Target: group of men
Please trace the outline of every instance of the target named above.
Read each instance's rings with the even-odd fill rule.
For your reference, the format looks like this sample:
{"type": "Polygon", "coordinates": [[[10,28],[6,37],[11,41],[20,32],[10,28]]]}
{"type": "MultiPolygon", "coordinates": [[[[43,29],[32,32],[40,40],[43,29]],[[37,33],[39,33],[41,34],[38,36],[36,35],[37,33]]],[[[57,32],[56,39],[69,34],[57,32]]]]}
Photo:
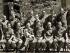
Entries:
{"type": "Polygon", "coordinates": [[[48,17],[45,10],[44,12],[43,10],[43,14],[44,14],[40,20],[40,18],[39,14],[34,15],[36,16],[33,15],[33,11],[31,12],[32,14],[31,20],[30,18],[26,24],[25,26],[24,23],[23,19],[25,18],[21,17],[23,18],[17,17],[16,16],[16,15],[14,11],[12,11],[11,16],[9,20],[7,20],[7,18],[4,14],[3,17],[1,20],[0,18],[0,34],[1,34],[0,38],[1,36],[0,40],[4,40],[2,41],[5,42],[7,46],[4,47],[9,47],[7,48],[11,47],[15,49],[18,49],[23,51],[24,50],[34,50],[32,51],[37,50],[46,50],[50,51],[54,49],[60,51],[60,49],[64,47],[65,43],[66,43],[67,46],[69,42],[69,37],[67,31],[67,23],[66,16],[68,11],[64,11],[62,7],[60,13],[56,15],[52,14],[51,13],[48,17]]]}

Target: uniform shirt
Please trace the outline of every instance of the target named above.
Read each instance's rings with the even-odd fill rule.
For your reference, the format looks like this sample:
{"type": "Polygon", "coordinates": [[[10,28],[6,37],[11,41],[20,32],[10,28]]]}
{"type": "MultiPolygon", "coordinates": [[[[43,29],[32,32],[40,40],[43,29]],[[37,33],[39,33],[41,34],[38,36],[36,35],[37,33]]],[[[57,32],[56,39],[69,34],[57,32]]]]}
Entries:
{"type": "Polygon", "coordinates": [[[41,26],[41,22],[42,21],[38,20],[36,22],[36,28],[40,27],[41,26]]]}
{"type": "Polygon", "coordinates": [[[32,28],[28,28],[30,29],[27,28],[25,29],[24,30],[24,35],[26,36],[30,35],[34,35],[33,30],[32,28]]]}
{"type": "Polygon", "coordinates": [[[17,38],[21,38],[23,34],[23,28],[22,27],[18,29],[17,29],[15,33],[15,34],[17,38]]]}
{"type": "Polygon", "coordinates": [[[8,20],[4,21],[6,22],[2,22],[3,26],[3,28],[7,28],[7,26],[8,20]]]}
{"type": "Polygon", "coordinates": [[[51,27],[50,29],[46,29],[44,34],[47,38],[47,36],[52,36],[53,29],[51,27]]]}
{"type": "Polygon", "coordinates": [[[30,20],[30,24],[33,25],[35,20],[35,17],[33,15],[32,18],[30,20]]]}
{"type": "Polygon", "coordinates": [[[65,37],[63,35],[65,31],[65,28],[64,27],[60,27],[62,28],[58,29],[56,33],[58,34],[55,36],[60,37],[65,37]]]}
{"type": "Polygon", "coordinates": [[[9,29],[6,33],[8,33],[6,35],[6,39],[10,39],[11,36],[15,34],[14,33],[13,29],[9,29]]]}
{"type": "Polygon", "coordinates": [[[15,24],[17,22],[18,22],[16,17],[15,19],[10,21],[10,22],[12,26],[13,29],[15,24]]]}
{"type": "Polygon", "coordinates": [[[36,32],[36,35],[34,36],[38,37],[42,37],[42,33],[44,29],[43,27],[39,27],[36,32]]]}
{"type": "Polygon", "coordinates": [[[42,31],[41,30],[37,30],[36,34],[37,32],[36,37],[41,37],[42,33],[42,31]]]}
{"type": "Polygon", "coordinates": [[[2,22],[3,28],[4,36],[7,30],[7,26],[8,20],[4,21],[6,22],[2,22]]]}
{"type": "Polygon", "coordinates": [[[43,38],[48,41],[52,41],[53,39],[53,28],[52,27],[50,28],[45,29],[43,34],[43,38]]]}
{"type": "Polygon", "coordinates": [[[37,30],[42,27],[42,24],[40,20],[35,20],[34,25],[34,35],[38,34],[37,33],[37,30]]]}

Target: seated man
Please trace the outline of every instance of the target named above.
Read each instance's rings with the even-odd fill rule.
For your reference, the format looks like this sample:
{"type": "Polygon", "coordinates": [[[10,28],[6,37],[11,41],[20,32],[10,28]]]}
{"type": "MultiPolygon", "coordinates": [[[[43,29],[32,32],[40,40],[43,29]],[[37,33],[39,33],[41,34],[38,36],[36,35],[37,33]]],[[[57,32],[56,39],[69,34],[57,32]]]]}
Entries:
{"type": "Polygon", "coordinates": [[[65,38],[63,37],[66,37],[64,34],[66,30],[62,25],[61,21],[60,23],[59,21],[58,24],[57,31],[54,33],[56,33],[54,41],[55,42],[57,43],[57,48],[58,46],[57,50],[60,51],[60,50],[63,46],[63,45],[65,42],[65,38]]]}
{"type": "Polygon", "coordinates": [[[9,36],[8,43],[11,44],[11,46],[14,46],[12,47],[19,49],[21,46],[23,42],[21,38],[22,38],[23,34],[23,29],[18,21],[17,26],[17,28],[15,32],[15,35],[13,29],[11,28],[11,24],[9,22],[8,26],[7,37],[8,38],[9,36]]]}
{"type": "Polygon", "coordinates": [[[6,33],[6,40],[8,44],[14,48],[20,49],[19,48],[21,47],[22,43],[23,42],[21,38],[23,35],[23,30],[20,25],[20,23],[17,23],[17,30],[15,31],[15,35],[13,29],[11,28],[11,24],[10,23],[6,24],[8,25],[8,29],[6,33]]]}
{"type": "Polygon", "coordinates": [[[41,50],[42,49],[41,45],[42,47],[41,43],[42,45],[42,38],[43,40],[42,32],[42,28],[40,27],[36,32],[36,34],[33,41],[32,42],[35,47],[34,48],[34,49],[41,50]]]}
{"type": "Polygon", "coordinates": [[[26,39],[24,45],[24,47],[20,50],[25,50],[26,47],[28,47],[29,43],[33,41],[34,37],[33,30],[30,26],[30,23],[27,23],[26,28],[24,30],[24,35],[26,39]]]}
{"type": "Polygon", "coordinates": [[[15,31],[15,35],[18,41],[17,42],[17,48],[20,49],[22,45],[23,41],[22,39],[23,35],[23,27],[21,27],[21,23],[19,22],[17,22],[17,27],[15,31]]]}
{"type": "Polygon", "coordinates": [[[6,38],[5,36],[6,40],[8,46],[8,44],[15,48],[16,47],[16,43],[12,38],[13,35],[15,38],[14,33],[14,32],[12,28],[11,29],[11,24],[9,22],[7,25],[8,29],[7,27],[6,38]]]}
{"type": "Polygon", "coordinates": [[[43,27],[43,26],[40,19],[39,20],[39,15],[37,13],[35,19],[36,19],[34,23],[34,36],[35,36],[33,41],[32,42],[34,46],[35,46],[37,47],[33,47],[38,50],[39,49],[40,50],[41,49],[41,45],[43,37],[42,35],[43,27]]]}
{"type": "Polygon", "coordinates": [[[50,48],[53,42],[53,33],[52,35],[53,30],[51,22],[48,22],[46,28],[44,32],[44,37],[43,42],[45,42],[47,46],[47,49],[50,50],[52,48],[50,48]]]}

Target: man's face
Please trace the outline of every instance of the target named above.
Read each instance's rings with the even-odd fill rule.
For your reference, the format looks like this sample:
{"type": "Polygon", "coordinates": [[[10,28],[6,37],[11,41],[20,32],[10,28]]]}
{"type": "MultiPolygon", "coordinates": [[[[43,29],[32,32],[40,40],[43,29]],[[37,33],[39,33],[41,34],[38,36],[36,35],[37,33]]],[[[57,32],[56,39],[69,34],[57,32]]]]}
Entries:
{"type": "Polygon", "coordinates": [[[11,14],[14,20],[15,16],[15,13],[12,9],[11,14]]]}
{"type": "Polygon", "coordinates": [[[28,28],[30,28],[30,23],[29,23],[25,26],[28,28]]]}
{"type": "Polygon", "coordinates": [[[19,23],[17,23],[17,28],[20,28],[21,26],[21,24],[19,23]]]}
{"type": "Polygon", "coordinates": [[[4,16],[4,20],[6,20],[6,16],[4,16]]]}
{"type": "Polygon", "coordinates": [[[11,24],[8,24],[8,28],[11,28],[11,24]]]}
{"type": "Polygon", "coordinates": [[[51,22],[48,22],[47,25],[49,29],[52,25],[51,22]]]}
{"type": "Polygon", "coordinates": [[[37,13],[36,18],[37,21],[39,19],[39,15],[37,13]]]}
{"type": "Polygon", "coordinates": [[[33,15],[33,11],[31,11],[32,16],[33,15]]]}
{"type": "Polygon", "coordinates": [[[60,22],[58,22],[58,28],[61,28],[62,27],[62,23],[60,22]]]}

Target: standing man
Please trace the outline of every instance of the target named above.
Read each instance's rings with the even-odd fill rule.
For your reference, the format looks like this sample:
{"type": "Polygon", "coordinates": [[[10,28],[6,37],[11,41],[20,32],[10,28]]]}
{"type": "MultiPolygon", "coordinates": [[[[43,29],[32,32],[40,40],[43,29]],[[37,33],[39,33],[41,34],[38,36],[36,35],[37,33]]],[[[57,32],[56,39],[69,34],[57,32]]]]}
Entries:
{"type": "Polygon", "coordinates": [[[67,18],[66,20],[67,11],[64,11],[63,7],[62,9],[61,7],[60,12],[57,16],[55,20],[56,20],[56,22],[62,21],[60,22],[62,22],[62,26],[66,28],[67,30],[67,18]]]}
{"type": "Polygon", "coordinates": [[[2,35],[6,35],[4,37],[6,36],[7,26],[8,20],[7,20],[5,15],[4,14],[2,23],[3,25],[3,32],[4,34],[2,35]]]}

